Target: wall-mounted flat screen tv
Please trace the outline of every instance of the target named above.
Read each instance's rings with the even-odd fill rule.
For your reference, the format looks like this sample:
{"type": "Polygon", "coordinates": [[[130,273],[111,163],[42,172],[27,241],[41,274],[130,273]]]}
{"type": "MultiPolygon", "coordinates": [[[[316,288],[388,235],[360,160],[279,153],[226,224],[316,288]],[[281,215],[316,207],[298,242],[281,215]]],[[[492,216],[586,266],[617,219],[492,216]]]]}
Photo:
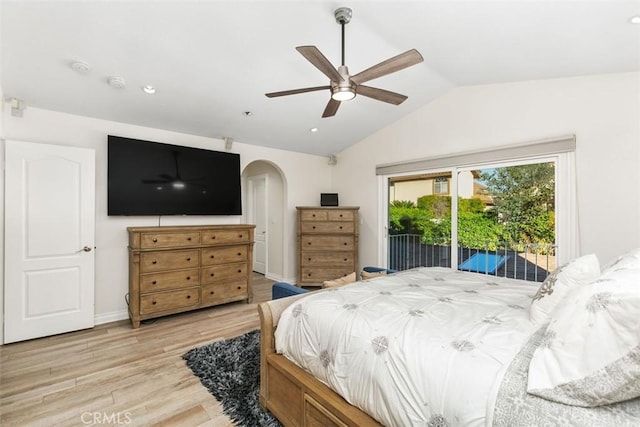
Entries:
{"type": "Polygon", "coordinates": [[[108,135],[108,215],[241,215],[241,179],[239,154],[229,153],[140,140],[108,135]]]}

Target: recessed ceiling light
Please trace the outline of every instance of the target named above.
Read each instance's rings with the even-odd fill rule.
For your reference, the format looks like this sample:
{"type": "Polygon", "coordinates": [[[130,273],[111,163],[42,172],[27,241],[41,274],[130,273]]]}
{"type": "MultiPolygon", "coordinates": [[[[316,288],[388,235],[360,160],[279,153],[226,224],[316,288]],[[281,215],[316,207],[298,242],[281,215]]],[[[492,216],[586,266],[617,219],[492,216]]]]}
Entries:
{"type": "Polygon", "coordinates": [[[310,132],[314,133],[318,131],[318,128],[316,127],[312,127],[314,128],[310,128],[310,132]]]}
{"type": "Polygon", "coordinates": [[[150,94],[155,94],[156,90],[157,89],[153,86],[149,85],[146,85],[142,87],[142,89],[145,93],[150,94]]]}
{"type": "Polygon", "coordinates": [[[115,76],[108,78],[108,84],[114,88],[120,89],[125,87],[126,86],[126,82],[124,78],[116,76],[115,76]]]}
{"type": "Polygon", "coordinates": [[[90,68],[89,64],[83,61],[75,61],[71,63],[70,67],[75,71],[81,74],[89,73],[90,69],[90,68]]]}
{"type": "Polygon", "coordinates": [[[248,117],[252,116],[253,113],[250,111],[244,111],[243,114],[244,116],[248,117]]]}
{"type": "Polygon", "coordinates": [[[635,24],[640,24],[640,15],[635,15],[637,16],[633,16],[630,20],[630,23],[635,24]]]}

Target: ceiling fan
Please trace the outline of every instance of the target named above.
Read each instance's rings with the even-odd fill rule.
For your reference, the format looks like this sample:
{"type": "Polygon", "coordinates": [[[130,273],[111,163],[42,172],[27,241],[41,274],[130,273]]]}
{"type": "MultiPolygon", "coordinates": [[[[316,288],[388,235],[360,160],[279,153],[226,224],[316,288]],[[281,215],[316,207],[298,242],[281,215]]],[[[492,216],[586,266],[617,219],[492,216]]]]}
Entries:
{"type": "Polygon", "coordinates": [[[265,94],[269,98],[330,89],[331,97],[322,115],[323,118],[335,116],[341,102],[353,99],[357,94],[399,106],[408,96],[385,90],[363,85],[366,82],[392,73],[422,62],[423,58],[416,49],[412,49],[375,65],[357,74],[351,76],[345,63],[345,25],[351,21],[352,11],[349,7],[339,7],[334,13],[336,21],[341,25],[342,33],[342,63],[337,70],[316,46],[300,46],[296,48],[304,57],[330,79],[330,85],[304,88],[269,93],[265,94]]]}

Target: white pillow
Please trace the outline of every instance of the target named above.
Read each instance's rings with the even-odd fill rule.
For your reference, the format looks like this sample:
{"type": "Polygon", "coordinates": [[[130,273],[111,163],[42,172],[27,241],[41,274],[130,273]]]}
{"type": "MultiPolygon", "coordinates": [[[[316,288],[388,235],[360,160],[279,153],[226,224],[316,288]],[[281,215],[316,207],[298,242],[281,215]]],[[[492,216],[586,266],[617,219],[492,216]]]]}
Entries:
{"type": "Polygon", "coordinates": [[[602,270],[603,273],[623,269],[636,269],[640,268],[640,248],[626,253],[619,257],[615,260],[607,264],[602,270]]]}
{"type": "Polygon", "coordinates": [[[598,258],[593,254],[589,254],[575,259],[559,267],[551,274],[544,281],[533,298],[529,314],[530,320],[535,324],[539,326],[546,324],[549,320],[553,311],[563,299],[567,292],[573,287],[589,283],[597,279],[600,275],[600,268],[598,258]]]}
{"type": "Polygon", "coordinates": [[[631,399],[640,396],[640,269],[627,269],[607,272],[594,283],[575,288],[567,294],[565,303],[555,311],[540,345],[534,352],[530,363],[527,392],[540,397],[569,405],[589,407],[599,406],[631,399]]]}

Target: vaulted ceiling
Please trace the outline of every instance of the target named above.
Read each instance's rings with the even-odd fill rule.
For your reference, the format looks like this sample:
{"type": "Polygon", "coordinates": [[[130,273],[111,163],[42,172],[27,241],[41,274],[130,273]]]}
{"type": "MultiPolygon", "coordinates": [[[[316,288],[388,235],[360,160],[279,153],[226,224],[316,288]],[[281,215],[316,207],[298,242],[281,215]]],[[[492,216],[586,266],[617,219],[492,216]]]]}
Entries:
{"type": "Polygon", "coordinates": [[[134,1],[2,1],[1,6],[1,83],[5,98],[20,98],[29,106],[216,138],[229,137],[240,142],[320,155],[334,154],[428,103],[455,87],[606,73],[640,71],[640,25],[631,24],[632,17],[640,15],[640,1],[455,1],[134,1]],[[297,52],[295,46],[314,45],[336,66],[340,65],[341,30],[334,17],[334,10],[344,5],[353,9],[353,18],[346,27],[345,62],[352,74],[414,47],[424,56],[424,62],[366,84],[409,96],[399,107],[361,96],[342,104],[334,118],[320,118],[330,96],[329,90],[269,99],[264,93],[327,84],[329,79],[297,52]],[[121,77],[126,85],[117,89],[107,83],[110,77],[121,77]],[[89,67],[84,73],[74,70],[70,64],[80,61],[89,67]],[[153,85],[157,92],[151,96],[142,91],[144,85],[153,85]]]}

